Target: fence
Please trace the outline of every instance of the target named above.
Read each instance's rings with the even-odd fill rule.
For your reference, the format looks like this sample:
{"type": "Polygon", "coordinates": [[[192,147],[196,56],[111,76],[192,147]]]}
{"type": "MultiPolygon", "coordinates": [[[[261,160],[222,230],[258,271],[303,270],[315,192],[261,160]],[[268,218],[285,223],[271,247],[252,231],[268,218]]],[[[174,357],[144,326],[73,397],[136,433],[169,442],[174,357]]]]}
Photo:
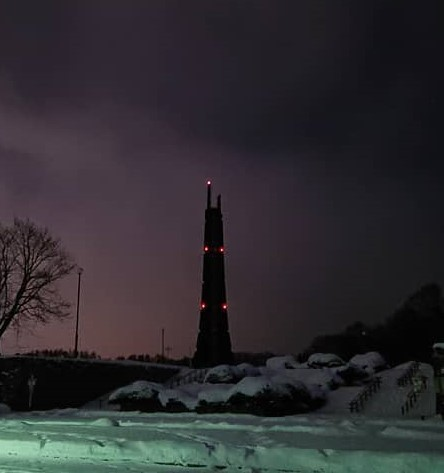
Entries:
{"type": "Polygon", "coordinates": [[[358,394],[349,404],[350,412],[359,412],[363,409],[365,404],[372,396],[375,393],[380,389],[382,379],[378,376],[379,377],[374,377],[370,383],[366,385],[366,387],[358,393],[358,394]]]}
{"type": "Polygon", "coordinates": [[[415,375],[418,371],[420,366],[420,363],[416,361],[413,361],[406,370],[397,380],[397,385],[400,386],[405,386],[408,384],[413,384],[413,379],[415,375]]]}
{"type": "Polygon", "coordinates": [[[420,395],[427,389],[427,378],[423,376],[423,377],[413,379],[410,381],[414,387],[407,394],[406,399],[404,403],[401,407],[401,415],[405,415],[414,407],[418,400],[420,395]]]}

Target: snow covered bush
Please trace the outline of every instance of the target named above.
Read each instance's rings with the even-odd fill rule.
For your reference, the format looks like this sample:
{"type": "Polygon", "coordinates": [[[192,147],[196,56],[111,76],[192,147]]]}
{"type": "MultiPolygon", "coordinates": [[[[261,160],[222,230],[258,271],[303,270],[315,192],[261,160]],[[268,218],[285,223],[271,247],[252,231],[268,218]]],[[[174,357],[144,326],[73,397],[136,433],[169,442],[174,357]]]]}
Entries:
{"type": "Polygon", "coordinates": [[[277,416],[288,415],[305,412],[311,409],[312,399],[309,391],[303,383],[296,380],[292,380],[284,376],[278,376],[271,377],[263,375],[254,377],[246,377],[230,389],[227,403],[229,407],[229,412],[249,413],[254,415],[277,416]]]}
{"type": "Polygon", "coordinates": [[[386,368],[387,364],[383,357],[377,352],[369,352],[365,354],[360,354],[356,355],[350,359],[349,364],[355,365],[359,367],[369,374],[373,374],[386,368]]]}
{"type": "Polygon", "coordinates": [[[9,406],[3,403],[0,403],[0,415],[2,415],[7,414],[11,412],[11,410],[9,406]]]}
{"type": "Polygon", "coordinates": [[[286,372],[288,376],[300,381],[307,385],[313,385],[325,391],[333,390],[344,384],[343,379],[337,374],[336,369],[330,368],[320,368],[316,369],[307,368],[303,369],[298,369],[286,372]]]}
{"type": "Polygon", "coordinates": [[[267,368],[278,369],[291,369],[295,368],[299,366],[299,364],[292,355],[287,355],[283,356],[278,356],[270,358],[266,361],[266,366],[267,368]]]}
{"type": "Polygon", "coordinates": [[[224,383],[226,384],[212,384],[204,385],[204,387],[198,394],[198,404],[195,411],[202,413],[206,413],[225,412],[229,409],[226,403],[233,385],[224,383]]]}
{"type": "Polygon", "coordinates": [[[242,363],[237,365],[236,364],[236,369],[239,374],[241,378],[248,376],[258,376],[261,374],[261,370],[259,368],[248,363],[242,363]]]}
{"type": "Polygon", "coordinates": [[[339,367],[335,369],[336,374],[342,379],[345,384],[349,386],[362,384],[362,381],[368,379],[369,374],[366,370],[359,366],[352,363],[348,363],[345,365],[339,367]]]}
{"type": "Polygon", "coordinates": [[[162,385],[156,383],[143,380],[140,380],[118,389],[109,396],[108,402],[111,404],[119,404],[121,410],[139,410],[145,412],[152,412],[161,410],[161,404],[158,398],[159,394],[163,389],[162,385]]]}
{"type": "Polygon", "coordinates": [[[307,365],[311,368],[336,367],[345,365],[345,362],[338,356],[334,354],[326,353],[315,353],[309,356],[307,361],[307,365]]]}
{"type": "Polygon", "coordinates": [[[159,400],[162,406],[166,411],[171,412],[183,412],[190,411],[194,410],[197,404],[198,400],[196,394],[192,392],[188,392],[183,388],[169,389],[165,389],[159,392],[159,400]]]}
{"type": "Polygon", "coordinates": [[[240,380],[244,376],[241,372],[236,366],[224,365],[219,365],[210,369],[206,374],[204,379],[204,383],[213,383],[217,384],[224,383],[235,383],[240,380]]]}

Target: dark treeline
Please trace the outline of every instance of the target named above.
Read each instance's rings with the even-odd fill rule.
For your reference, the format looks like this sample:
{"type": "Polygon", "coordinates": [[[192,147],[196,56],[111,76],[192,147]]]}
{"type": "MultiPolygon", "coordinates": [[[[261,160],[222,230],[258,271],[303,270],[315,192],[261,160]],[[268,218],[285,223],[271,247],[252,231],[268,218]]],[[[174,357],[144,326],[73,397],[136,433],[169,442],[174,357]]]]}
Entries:
{"type": "MultiPolygon", "coordinates": [[[[184,357],[180,359],[172,359],[164,357],[159,354],[154,355],[144,354],[132,354],[128,356],[119,356],[114,359],[120,361],[126,360],[142,362],[147,362],[189,366],[191,361],[189,357],[184,357]]],[[[71,350],[60,349],[43,349],[30,351],[22,354],[22,356],[46,357],[57,358],[75,358],[74,352],[71,350]]],[[[91,352],[87,351],[80,351],[78,358],[85,359],[95,359],[99,360],[103,358],[94,351],[91,352]]]]}
{"type": "Polygon", "coordinates": [[[132,354],[126,357],[124,356],[119,356],[115,359],[121,361],[126,360],[143,362],[160,363],[174,365],[180,365],[189,366],[192,360],[188,357],[184,357],[179,359],[168,358],[159,354],[154,355],[144,354],[132,354]]]}
{"type": "MultiPolygon", "coordinates": [[[[44,349],[40,350],[35,350],[21,354],[24,356],[47,357],[58,358],[75,358],[74,351],[70,350],[60,349],[44,349]]],[[[101,359],[100,355],[93,351],[92,352],[86,351],[80,351],[77,357],[84,359],[101,359]]]]}
{"type": "Polygon", "coordinates": [[[433,283],[424,286],[418,291],[407,299],[398,309],[381,324],[371,326],[358,321],[350,325],[342,332],[335,334],[316,337],[306,351],[299,356],[300,361],[305,361],[310,354],[318,352],[334,353],[346,360],[356,354],[372,351],[379,351],[390,364],[394,365],[411,360],[430,362],[432,354],[432,345],[436,342],[444,342],[444,304],[440,287],[433,283]]]}

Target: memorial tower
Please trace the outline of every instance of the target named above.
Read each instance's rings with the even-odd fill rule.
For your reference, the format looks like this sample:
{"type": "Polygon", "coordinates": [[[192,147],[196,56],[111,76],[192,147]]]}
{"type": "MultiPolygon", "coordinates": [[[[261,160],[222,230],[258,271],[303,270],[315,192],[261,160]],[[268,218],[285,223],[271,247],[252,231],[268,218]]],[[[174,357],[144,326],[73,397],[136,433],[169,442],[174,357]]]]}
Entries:
{"type": "Polygon", "coordinates": [[[228,364],[232,362],[233,357],[231,349],[231,344],[228,326],[226,287],[225,282],[223,228],[221,205],[221,196],[217,196],[217,206],[212,208],[211,182],[207,181],[207,206],[205,212],[205,221],[203,255],[203,266],[202,289],[200,305],[200,319],[196,350],[193,360],[193,367],[209,367],[221,364],[228,364]]]}

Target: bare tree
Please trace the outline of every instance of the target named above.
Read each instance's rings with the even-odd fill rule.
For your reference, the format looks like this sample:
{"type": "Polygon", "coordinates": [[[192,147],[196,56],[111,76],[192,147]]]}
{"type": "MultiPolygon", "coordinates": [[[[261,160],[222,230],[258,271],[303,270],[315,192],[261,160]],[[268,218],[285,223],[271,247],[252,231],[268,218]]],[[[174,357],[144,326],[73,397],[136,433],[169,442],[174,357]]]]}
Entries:
{"type": "Polygon", "coordinates": [[[74,269],[75,265],[68,253],[63,249],[60,240],[53,238],[46,228],[40,228],[28,220],[15,219],[11,226],[4,226],[0,224],[0,339],[10,325],[19,327],[24,323],[31,321],[45,323],[54,318],[60,319],[67,316],[69,305],[60,295],[56,283],[74,269]]]}

